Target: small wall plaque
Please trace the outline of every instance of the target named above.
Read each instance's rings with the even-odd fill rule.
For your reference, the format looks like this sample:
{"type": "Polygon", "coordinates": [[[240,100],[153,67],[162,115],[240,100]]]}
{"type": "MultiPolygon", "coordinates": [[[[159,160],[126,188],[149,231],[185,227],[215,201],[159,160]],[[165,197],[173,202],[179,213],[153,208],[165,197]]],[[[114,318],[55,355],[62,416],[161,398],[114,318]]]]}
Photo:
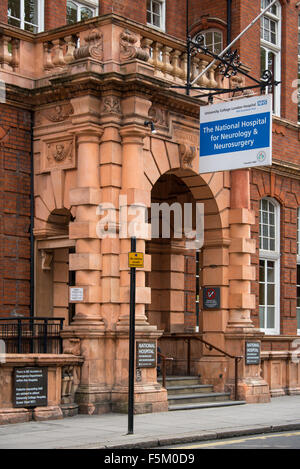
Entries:
{"type": "Polygon", "coordinates": [[[257,365],[260,364],[260,342],[249,342],[251,341],[245,343],[245,361],[246,365],[250,365],[253,364],[257,365]]]}
{"type": "Polygon", "coordinates": [[[136,368],[151,367],[156,367],[156,342],[154,341],[137,341],[136,346],[136,368]]]}
{"type": "Polygon", "coordinates": [[[70,301],[73,302],[78,302],[83,301],[83,288],[79,287],[71,287],[70,290],[70,301]]]}
{"type": "Polygon", "coordinates": [[[214,309],[220,309],[220,287],[204,287],[203,290],[203,309],[207,310],[214,309]]]}
{"type": "Polygon", "coordinates": [[[14,368],[14,406],[23,408],[30,407],[39,407],[48,405],[48,369],[44,367],[40,368],[36,367],[28,368],[30,367],[24,367],[22,368],[14,368]]]}

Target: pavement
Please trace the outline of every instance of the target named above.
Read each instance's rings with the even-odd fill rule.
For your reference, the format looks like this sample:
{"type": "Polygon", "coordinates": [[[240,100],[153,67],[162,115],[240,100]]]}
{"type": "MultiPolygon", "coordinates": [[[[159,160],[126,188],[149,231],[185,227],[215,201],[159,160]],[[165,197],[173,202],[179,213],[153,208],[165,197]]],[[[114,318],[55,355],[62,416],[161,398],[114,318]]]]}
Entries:
{"type": "Polygon", "coordinates": [[[261,433],[295,430],[300,429],[300,395],[273,398],[270,403],[262,404],[249,404],[227,407],[172,411],[160,413],[134,415],[134,431],[133,435],[128,435],[128,416],[124,414],[118,414],[112,413],[92,416],[80,415],[59,420],[4,425],[0,425],[0,449],[111,449],[156,448],[176,444],[261,433]]]}

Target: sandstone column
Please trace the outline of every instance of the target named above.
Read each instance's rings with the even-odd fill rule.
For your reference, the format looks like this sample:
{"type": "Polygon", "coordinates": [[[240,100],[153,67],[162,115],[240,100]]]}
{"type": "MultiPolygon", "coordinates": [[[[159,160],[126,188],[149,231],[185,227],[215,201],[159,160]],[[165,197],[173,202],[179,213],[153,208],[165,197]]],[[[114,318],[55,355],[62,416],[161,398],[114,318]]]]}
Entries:
{"type": "MultiPolygon", "coordinates": [[[[129,340],[130,300],[130,279],[128,263],[128,254],[131,248],[130,236],[137,237],[137,252],[145,252],[145,244],[150,235],[150,227],[145,221],[145,209],[151,205],[151,192],[144,189],[144,157],[143,152],[144,140],[149,134],[149,130],[144,126],[144,122],[148,117],[148,111],[151,103],[142,97],[132,96],[124,99],[122,103],[123,119],[120,134],[122,141],[122,185],[119,204],[120,272],[120,312],[119,319],[116,325],[116,340],[115,385],[112,392],[113,410],[126,412],[128,400],[129,340]]],[[[148,368],[140,367],[135,387],[135,413],[167,410],[167,398],[166,391],[157,384],[156,367],[148,368]]],[[[157,338],[161,335],[156,326],[149,326],[145,312],[145,305],[151,302],[151,289],[145,286],[145,272],[151,269],[151,259],[150,255],[144,255],[145,259],[144,269],[137,269],[136,276],[136,310],[135,333],[136,341],[149,341],[157,344],[157,338]]]]}
{"type": "MultiPolygon", "coordinates": [[[[229,216],[231,244],[229,250],[229,318],[225,336],[227,352],[235,356],[243,356],[239,363],[239,381],[238,386],[240,399],[244,399],[248,402],[266,402],[270,400],[269,388],[267,384],[261,377],[261,365],[245,365],[245,345],[246,341],[260,342],[263,333],[254,328],[251,318],[251,310],[255,308],[255,295],[251,293],[251,284],[255,279],[255,266],[251,265],[251,255],[256,251],[255,240],[251,240],[251,226],[255,221],[255,214],[250,208],[250,169],[242,169],[231,172],[231,208],[229,216]]],[[[229,386],[233,391],[234,369],[234,361],[230,359],[229,368],[229,386]]]]}
{"type": "Polygon", "coordinates": [[[99,118],[100,104],[97,98],[90,96],[85,96],[71,100],[74,110],[72,122],[77,144],[77,187],[70,191],[70,205],[76,208],[75,220],[70,224],[69,237],[76,240],[76,253],[70,255],[70,269],[76,271],[76,286],[83,289],[83,300],[77,302],[74,320],[64,333],[65,338],[76,337],[80,339],[80,346],[81,354],[84,358],[81,374],[81,379],[76,398],[80,412],[92,414],[106,412],[110,410],[108,390],[105,381],[105,357],[104,334],[105,328],[101,313],[101,252],[101,242],[97,233],[97,208],[100,201],[99,146],[101,136],[103,132],[99,125],[99,118]]]}

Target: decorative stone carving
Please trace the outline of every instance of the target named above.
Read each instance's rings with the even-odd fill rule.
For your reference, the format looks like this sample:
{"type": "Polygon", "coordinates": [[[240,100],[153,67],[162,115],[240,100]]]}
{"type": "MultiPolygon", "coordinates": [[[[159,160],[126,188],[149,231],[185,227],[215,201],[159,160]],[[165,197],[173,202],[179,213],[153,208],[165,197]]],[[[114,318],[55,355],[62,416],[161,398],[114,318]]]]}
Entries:
{"type": "Polygon", "coordinates": [[[44,114],[47,119],[53,122],[61,122],[66,120],[74,113],[74,109],[70,103],[59,105],[58,105],[46,112],[44,114]]]}
{"type": "Polygon", "coordinates": [[[64,354],[70,354],[78,356],[80,356],[81,352],[80,347],[80,339],[76,338],[71,338],[69,339],[65,339],[64,342],[64,348],[63,350],[64,354]]]}
{"type": "Polygon", "coordinates": [[[120,61],[127,61],[135,58],[144,61],[148,61],[149,57],[149,54],[146,48],[142,48],[138,46],[138,37],[127,29],[121,33],[120,38],[120,61]]]}
{"type": "Polygon", "coordinates": [[[85,39],[85,44],[74,51],[74,56],[75,60],[77,60],[89,57],[101,62],[103,59],[103,33],[97,30],[98,29],[93,29],[88,35],[85,39]]]}
{"type": "Polygon", "coordinates": [[[42,154],[41,157],[41,172],[48,172],[54,169],[70,169],[75,167],[75,144],[73,136],[69,137],[62,137],[54,138],[44,141],[42,154]]]}
{"type": "Polygon", "coordinates": [[[182,168],[192,168],[192,162],[194,159],[196,155],[196,147],[194,146],[189,145],[185,144],[180,144],[179,147],[180,163],[182,168]]]}
{"type": "MultiPolygon", "coordinates": [[[[70,159],[72,158],[71,152],[72,146],[72,141],[68,144],[62,143],[56,144],[54,148],[49,144],[48,148],[50,149],[53,158],[58,162],[64,161],[67,157],[70,159]]],[[[52,158],[51,157],[48,152],[48,159],[52,158]]]]}
{"type": "Polygon", "coordinates": [[[154,104],[153,104],[149,110],[148,114],[149,116],[155,124],[163,126],[168,127],[168,116],[167,111],[154,104]]]}
{"type": "Polygon", "coordinates": [[[53,258],[53,253],[54,252],[50,251],[41,250],[42,269],[43,270],[51,270],[51,266],[53,258]]]}
{"type": "Polygon", "coordinates": [[[108,96],[103,99],[102,112],[104,114],[108,113],[112,113],[121,114],[121,108],[120,99],[114,96],[108,96]]]}
{"type": "Polygon", "coordinates": [[[79,372],[78,367],[74,366],[64,366],[62,369],[62,379],[61,398],[62,404],[70,404],[74,403],[75,398],[75,394],[79,384],[80,379],[79,378],[79,372]]]}

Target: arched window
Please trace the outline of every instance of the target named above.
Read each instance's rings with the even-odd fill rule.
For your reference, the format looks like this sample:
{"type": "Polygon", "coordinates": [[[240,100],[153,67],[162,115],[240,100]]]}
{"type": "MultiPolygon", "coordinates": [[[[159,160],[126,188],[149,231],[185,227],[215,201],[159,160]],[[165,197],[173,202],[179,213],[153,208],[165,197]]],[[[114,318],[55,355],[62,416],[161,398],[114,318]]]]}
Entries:
{"type": "MultiPolygon", "coordinates": [[[[278,0],[261,18],[260,32],[261,46],[261,75],[265,70],[269,70],[272,72],[274,80],[280,81],[281,77],[281,6],[278,0]]],[[[265,90],[273,95],[273,113],[280,116],[280,85],[276,85],[265,90]]],[[[261,0],[261,10],[264,10],[270,4],[272,0],[261,0]]]]}
{"type": "Polygon", "coordinates": [[[270,198],[263,198],[260,203],[259,241],[259,311],[260,329],[267,334],[279,334],[280,324],[280,206],[276,201],[270,198]]]}
{"type": "Polygon", "coordinates": [[[8,0],[8,24],[15,26],[30,32],[37,33],[43,31],[44,27],[44,0],[8,0]]]}
{"type": "Polygon", "coordinates": [[[203,36],[204,40],[203,45],[208,48],[208,50],[218,55],[222,52],[223,48],[223,36],[221,31],[216,29],[210,29],[208,30],[199,32],[195,37],[194,40],[197,41],[198,36],[203,36]]]}
{"type": "Polygon", "coordinates": [[[82,21],[87,20],[97,15],[97,6],[96,8],[97,3],[95,0],[91,1],[92,0],[79,2],[71,0],[67,0],[67,24],[73,24],[82,21]]]}

